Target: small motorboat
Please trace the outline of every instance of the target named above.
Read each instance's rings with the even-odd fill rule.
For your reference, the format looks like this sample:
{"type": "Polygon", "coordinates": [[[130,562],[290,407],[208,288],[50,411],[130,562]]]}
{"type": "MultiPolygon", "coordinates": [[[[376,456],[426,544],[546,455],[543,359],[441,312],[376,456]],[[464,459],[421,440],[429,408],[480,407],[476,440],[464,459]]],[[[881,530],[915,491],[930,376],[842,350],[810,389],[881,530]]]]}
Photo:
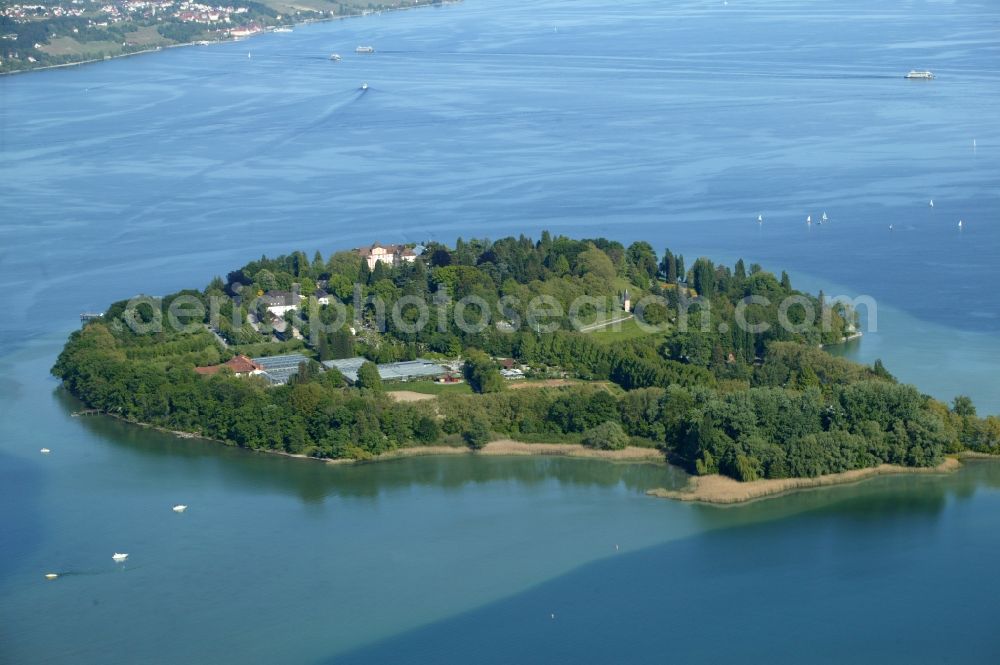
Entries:
{"type": "Polygon", "coordinates": [[[129,555],[128,553],[121,553],[115,552],[112,557],[115,562],[122,562],[126,561],[129,555]]]}
{"type": "Polygon", "coordinates": [[[335,53],[332,53],[329,57],[330,62],[331,61],[338,62],[342,60],[342,58],[339,54],[335,53]]]}
{"type": "Polygon", "coordinates": [[[187,509],[187,505],[179,504],[174,506],[173,506],[172,510],[177,513],[182,513],[187,509]]]}
{"type": "Polygon", "coordinates": [[[369,86],[368,85],[366,82],[364,83],[362,83],[361,88],[360,86],[361,91],[367,91],[369,86]]]}
{"type": "Polygon", "coordinates": [[[58,578],[60,576],[56,573],[47,573],[44,577],[48,580],[53,580],[58,578]]]}
{"type": "Polygon", "coordinates": [[[40,453],[44,455],[48,455],[51,452],[50,449],[44,447],[40,449],[40,453]]]}

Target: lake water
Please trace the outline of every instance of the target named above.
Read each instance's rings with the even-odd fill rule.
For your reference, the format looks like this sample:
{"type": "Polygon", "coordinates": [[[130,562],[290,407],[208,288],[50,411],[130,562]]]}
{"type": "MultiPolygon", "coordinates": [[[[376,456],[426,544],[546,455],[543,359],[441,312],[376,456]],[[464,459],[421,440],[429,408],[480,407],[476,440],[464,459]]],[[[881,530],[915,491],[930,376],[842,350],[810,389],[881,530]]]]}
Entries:
{"type": "Polygon", "coordinates": [[[685,253],[787,268],[799,286],[878,300],[878,330],[843,352],[868,363],[880,356],[895,374],[941,399],[969,393],[985,414],[1000,411],[1000,130],[1000,8],[986,3],[839,2],[472,2],[311,26],[235,44],[185,48],[91,66],[0,78],[0,275],[5,305],[0,334],[0,662],[87,663],[601,661],[943,662],[998,662],[1000,647],[991,618],[1000,587],[991,573],[1000,541],[1000,464],[976,463],[951,476],[885,478],[724,509],[649,499],[644,489],[684,482],[671,468],[550,459],[423,459],[337,469],[182,440],[100,418],[80,418],[47,372],[79,313],[131,295],[199,286],[263,253],[341,249],[365,243],[553,232],[652,242],[685,253]],[[933,82],[904,81],[912,68],[934,70],[933,82]],[[112,551],[132,554],[124,568],[110,562],[112,551]],[[371,43],[378,53],[357,57],[354,46],[371,43]],[[192,507],[181,516],[168,509],[179,501],[192,507]],[[806,227],[825,210],[830,223],[806,227]]]}

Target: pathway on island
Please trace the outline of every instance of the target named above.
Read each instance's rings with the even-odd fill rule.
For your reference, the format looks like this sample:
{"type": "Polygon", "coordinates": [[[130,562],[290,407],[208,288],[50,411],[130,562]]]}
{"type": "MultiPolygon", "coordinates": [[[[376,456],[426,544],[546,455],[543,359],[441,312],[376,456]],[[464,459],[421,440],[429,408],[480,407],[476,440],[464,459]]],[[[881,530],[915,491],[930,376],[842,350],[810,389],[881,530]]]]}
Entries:
{"type": "Polygon", "coordinates": [[[579,328],[577,332],[589,332],[601,329],[613,325],[627,321],[635,317],[631,314],[629,315],[609,321],[592,324],[579,328]]]}

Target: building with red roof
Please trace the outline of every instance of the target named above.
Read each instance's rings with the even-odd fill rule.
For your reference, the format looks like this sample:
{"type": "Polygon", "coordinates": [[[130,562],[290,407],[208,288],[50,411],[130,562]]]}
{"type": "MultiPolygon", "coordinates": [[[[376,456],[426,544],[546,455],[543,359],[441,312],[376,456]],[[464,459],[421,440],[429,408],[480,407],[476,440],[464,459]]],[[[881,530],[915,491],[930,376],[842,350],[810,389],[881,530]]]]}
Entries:
{"type": "Polygon", "coordinates": [[[237,355],[226,362],[222,364],[195,368],[196,373],[207,376],[216,374],[224,368],[229,368],[236,376],[246,376],[259,374],[263,372],[263,367],[245,355],[237,355]]]}

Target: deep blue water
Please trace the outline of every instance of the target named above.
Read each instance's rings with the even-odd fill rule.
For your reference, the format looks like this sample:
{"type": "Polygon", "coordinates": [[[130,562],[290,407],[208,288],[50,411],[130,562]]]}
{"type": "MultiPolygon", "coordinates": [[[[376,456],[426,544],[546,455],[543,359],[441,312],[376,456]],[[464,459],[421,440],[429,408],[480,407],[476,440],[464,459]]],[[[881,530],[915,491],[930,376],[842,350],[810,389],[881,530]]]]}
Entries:
{"type": "Polygon", "coordinates": [[[801,287],[878,300],[878,329],[842,352],[869,363],[879,356],[896,375],[943,399],[967,392],[984,412],[1000,413],[1000,123],[1000,9],[993,3],[748,1],[714,2],[467,1],[457,5],[308,26],[239,43],[177,49],[95,65],[0,78],[0,474],[0,661],[68,663],[414,661],[523,660],[604,661],[645,660],[712,661],[997,662],[992,623],[998,467],[978,464],[948,478],[892,478],[722,510],[647,499],[643,490],[680,481],[674,471],[561,460],[430,460],[337,470],[183,441],[97,419],[80,419],[47,372],[79,313],[128,296],[199,286],[263,253],[343,249],[365,243],[553,232],[648,241],[686,254],[786,268],[801,287]],[[932,83],[902,80],[913,68],[934,70],[932,83]],[[124,571],[109,561],[116,548],[133,553],[124,571]],[[182,500],[193,507],[181,517],[163,509],[182,500]],[[371,43],[375,56],[355,56],[354,46],[371,43]],[[44,584],[48,570],[73,573],[44,584]],[[829,224],[805,226],[826,210],[829,224]]]}
{"type": "Polygon", "coordinates": [[[865,489],[832,505],[818,505],[781,521],[722,529],[593,563],[528,591],[334,659],[329,663],[528,662],[636,662],[644,659],[683,663],[758,662],[781,663],[995,663],[1000,657],[1000,641],[975,615],[994,603],[994,585],[982,582],[999,547],[1000,502],[995,491],[987,505],[974,506],[963,496],[982,481],[996,487],[996,469],[973,469],[961,484],[908,487],[895,482],[890,496],[865,489]],[[974,532],[966,528],[968,518],[983,509],[990,512],[974,532]],[[958,623],[948,616],[952,611],[962,617],[958,623]]]}

